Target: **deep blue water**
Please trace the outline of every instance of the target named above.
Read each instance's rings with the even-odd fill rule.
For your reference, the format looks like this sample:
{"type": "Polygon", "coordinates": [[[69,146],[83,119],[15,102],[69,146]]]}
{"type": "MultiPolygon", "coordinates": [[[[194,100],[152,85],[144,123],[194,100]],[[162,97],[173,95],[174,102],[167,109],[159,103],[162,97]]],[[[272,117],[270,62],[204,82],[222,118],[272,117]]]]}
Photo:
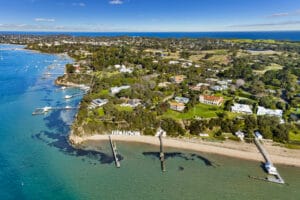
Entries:
{"type": "Polygon", "coordinates": [[[57,35],[62,34],[74,36],[105,36],[109,37],[120,36],[134,36],[146,37],[169,38],[209,38],[244,39],[268,39],[281,40],[300,41],[300,31],[275,31],[253,32],[17,32],[7,31],[5,32],[0,32],[0,34],[10,34],[33,35],[57,35]]]}

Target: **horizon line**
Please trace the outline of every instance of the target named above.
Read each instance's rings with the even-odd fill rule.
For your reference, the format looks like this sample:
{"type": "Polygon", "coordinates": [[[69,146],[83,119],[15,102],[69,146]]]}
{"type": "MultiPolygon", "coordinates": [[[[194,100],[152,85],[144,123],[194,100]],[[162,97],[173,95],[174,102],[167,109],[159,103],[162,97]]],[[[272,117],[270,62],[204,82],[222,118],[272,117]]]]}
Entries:
{"type": "Polygon", "coordinates": [[[299,30],[246,30],[236,31],[226,30],[206,31],[78,31],[72,30],[68,31],[56,30],[0,30],[0,32],[22,32],[41,33],[52,33],[50,32],[57,33],[216,33],[221,32],[219,33],[226,32],[269,32],[300,32],[300,28],[299,30]]]}

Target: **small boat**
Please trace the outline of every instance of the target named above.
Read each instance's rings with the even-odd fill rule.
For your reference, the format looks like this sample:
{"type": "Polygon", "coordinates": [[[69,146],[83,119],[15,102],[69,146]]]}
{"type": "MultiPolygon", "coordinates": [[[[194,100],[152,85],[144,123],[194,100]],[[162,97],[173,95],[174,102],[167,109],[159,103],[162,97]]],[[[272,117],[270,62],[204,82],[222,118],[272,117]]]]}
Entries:
{"type": "Polygon", "coordinates": [[[63,86],[62,85],[61,90],[65,90],[66,88],[67,87],[63,86]]]}
{"type": "Polygon", "coordinates": [[[68,99],[72,98],[72,96],[70,95],[65,95],[65,97],[63,98],[68,99]]]}
{"type": "Polygon", "coordinates": [[[68,110],[72,109],[72,107],[70,106],[66,106],[65,109],[68,110]]]}
{"type": "Polygon", "coordinates": [[[267,162],[264,167],[265,167],[265,168],[268,173],[269,174],[274,175],[278,175],[278,171],[277,171],[276,167],[274,167],[271,163],[267,162]]]}

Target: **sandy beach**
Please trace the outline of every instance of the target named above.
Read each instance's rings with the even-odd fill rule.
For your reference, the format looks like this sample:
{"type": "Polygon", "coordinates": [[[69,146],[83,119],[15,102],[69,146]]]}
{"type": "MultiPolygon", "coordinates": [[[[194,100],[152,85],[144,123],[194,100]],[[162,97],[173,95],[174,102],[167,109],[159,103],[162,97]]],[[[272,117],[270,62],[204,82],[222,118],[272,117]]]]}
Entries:
{"type": "MultiPolygon", "coordinates": [[[[265,161],[254,144],[250,144],[241,142],[230,141],[218,142],[212,142],[204,141],[200,139],[193,139],[183,138],[185,139],[169,138],[163,138],[164,146],[183,149],[215,154],[238,158],[241,159],[245,159],[257,161],[265,161]]],[[[284,148],[279,146],[275,146],[273,142],[264,142],[265,147],[269,153],[273,162],[277,164],[280,164],[300,167],[300,150],[295,150],[284,148]]],[[[158,138],[153,136],[129,136],[113,135],[112,139],[116,141],[144,143],[154,145],[160,145],[158,138]]],[[[71,134],[69,138],[71,143],[75,145],[91,141],[99,141],[99,142],[103,141],[108,140],[108,135],[96,135],[83,137],[79,137],[71,134]]]]}

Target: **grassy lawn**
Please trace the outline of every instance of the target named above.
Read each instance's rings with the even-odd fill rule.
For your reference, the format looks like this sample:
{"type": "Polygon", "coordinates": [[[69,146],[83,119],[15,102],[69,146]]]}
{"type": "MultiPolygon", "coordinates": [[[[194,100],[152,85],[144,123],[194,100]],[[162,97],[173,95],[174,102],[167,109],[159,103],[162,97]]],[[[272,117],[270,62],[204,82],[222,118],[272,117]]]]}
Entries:
{"type": "Polygon", "coordinates": [[[264,74],[266,71],[273,70],[277,71],[283,69],[283,66],[279,65],[275,63],[273,63],[269,66],[268,66],[263,70],[255,70],[253,71],[259,74],[264,74]]]}
{"type": "Polygon", "coordinates": [[[109,95],[109,90],[100,90],[102,91],[98,94],[102,96],[109,95]]]}
{"type": "Polygon", "coordinates": [[[191,119],[196,117],[209,118],[217,117],[217,113],[219,112],[223,112],[221,108],[220,107],[202,104],[197,104],[194,108],[190,109],[187,113],[183,113],[175,111],[174,111],[170,109],[163,115],[163,117],[168,118],[172,118],[177,120],[184,119],[191,119]]]}
{"type": "Polygon", "coordinates": [[[126,107],[123,106],[117,105],[115,106],[118,111],[123,111],[132,112],[133,110],[133,108],[132,107],[124,106],[126,107]]]}
{"type": "Polygon", "coordinates": [[[97,109],[98,114],[100,117],[104,116],[104,111],[102,107],[97,109]]]}
{"type": "Polygon", "coordinates": [[[300,114],[300,109],[298,108],[294,108],[294,107],[290,109],[291,113],[300,114]]]}
{"type": "Polygon", "coordinates": [[[299,141],[300,143],[300,134],[296,134],[292,132],[289,133],[290,140],[297,141],[299,141]]]}

